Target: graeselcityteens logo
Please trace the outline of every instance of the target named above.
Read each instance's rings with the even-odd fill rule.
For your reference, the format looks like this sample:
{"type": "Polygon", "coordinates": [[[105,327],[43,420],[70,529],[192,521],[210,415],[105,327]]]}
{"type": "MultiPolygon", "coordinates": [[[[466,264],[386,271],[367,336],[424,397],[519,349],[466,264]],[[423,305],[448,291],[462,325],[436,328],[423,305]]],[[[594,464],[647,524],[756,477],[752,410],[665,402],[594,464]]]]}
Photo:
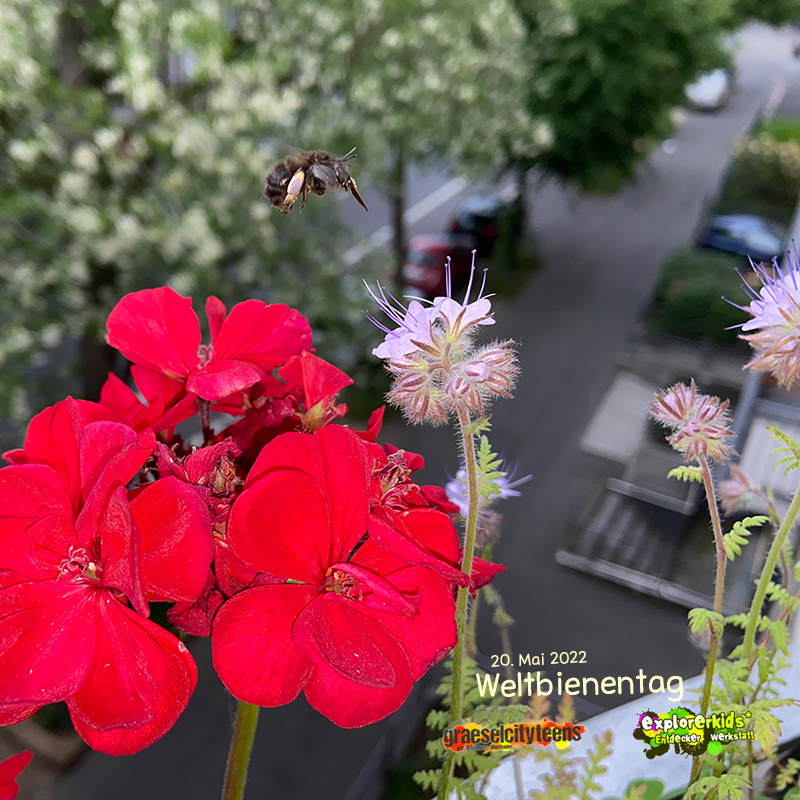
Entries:
{"type": "Polygon", "coordinates": [[[685,707],[676,707],[660,715],[648,710],[640,715],[637,725],[633,732],[634,738],[646,743],[645,755],[651,759],[669,752],[671,746],[675,747],[675,752],[693,756],[708,752],[713,755],[722,752],[722,746],[732,741],[754,739],[754,731],[744,729],[752,713],[748,712],[743,716],[735,715],[734,712],[712,714],[705,716],[698,714],[685,707]]]}
{"type": "Polygon", "coordinates": [[[559,750],[567,747],[571,742],[580,740],[585,730],[584,726],[565,722],[561,724],[545,719],[540,722],[534,723],[519,723],[489,727],[470,722],[443,731],[442,740],[445,748],[458,752],[469,749],[486,751],[507,750],[514,747],[536,745],[547,746],[553,742],[559,750]]]}

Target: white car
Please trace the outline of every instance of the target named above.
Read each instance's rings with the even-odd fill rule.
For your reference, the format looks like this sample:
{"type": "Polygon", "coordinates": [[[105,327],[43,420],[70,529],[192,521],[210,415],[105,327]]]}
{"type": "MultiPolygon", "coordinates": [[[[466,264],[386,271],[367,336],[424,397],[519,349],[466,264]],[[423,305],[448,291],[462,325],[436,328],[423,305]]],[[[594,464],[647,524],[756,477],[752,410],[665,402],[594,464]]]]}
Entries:
{"type": "Polygon", "coordinates": [[[715,111],[720,109],[725,105],[733,91],[733,75],[729,69],[718,69],[711,72],[703,73],[691,84],[686,87],[685,92],[690,106],[694,109],[700,111],[715,111]]]}

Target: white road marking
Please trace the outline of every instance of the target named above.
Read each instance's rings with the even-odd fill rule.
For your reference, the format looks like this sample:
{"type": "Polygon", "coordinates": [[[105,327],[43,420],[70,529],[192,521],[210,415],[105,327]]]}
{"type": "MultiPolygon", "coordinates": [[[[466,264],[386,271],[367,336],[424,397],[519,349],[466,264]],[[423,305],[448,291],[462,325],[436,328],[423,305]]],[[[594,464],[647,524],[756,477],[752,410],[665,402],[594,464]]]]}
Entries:
{"type": "MultiPolygon", "coordinates": [[[[404,217],[407,225],[414,225],[436,209],[463,191],[469,185],[469,181],[463,177],[457,177],[450,180],[406,210],[404,217]]],[[[383,225],[367,238],[350,248],[344,254],[343,259],[348,266],[353,266],[365,255],[373,250],[383,246],[389,242],[392,234],[391,225],[383,225]]]]}

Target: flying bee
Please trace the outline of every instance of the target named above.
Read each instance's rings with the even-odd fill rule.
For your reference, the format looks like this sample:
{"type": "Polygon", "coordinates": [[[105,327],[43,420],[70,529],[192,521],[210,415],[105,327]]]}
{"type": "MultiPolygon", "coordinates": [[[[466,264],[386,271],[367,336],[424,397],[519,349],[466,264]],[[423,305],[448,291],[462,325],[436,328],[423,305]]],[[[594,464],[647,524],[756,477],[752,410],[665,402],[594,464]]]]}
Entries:
{"type": "Polygon", "coordinates": [[[358,192],[355,180],[351,176],[346,162],[357,157],[354,148],[342,158],[331,157],[326,151],[317,150],[288,156],[274,168],[265,180],[263,197],[285,214],[290,212],[299,196],[302,195],[301,210],[305,205],[311,191],[321,196],[328,189],[349,191],[364,209],[369,210],[358,192]]]}

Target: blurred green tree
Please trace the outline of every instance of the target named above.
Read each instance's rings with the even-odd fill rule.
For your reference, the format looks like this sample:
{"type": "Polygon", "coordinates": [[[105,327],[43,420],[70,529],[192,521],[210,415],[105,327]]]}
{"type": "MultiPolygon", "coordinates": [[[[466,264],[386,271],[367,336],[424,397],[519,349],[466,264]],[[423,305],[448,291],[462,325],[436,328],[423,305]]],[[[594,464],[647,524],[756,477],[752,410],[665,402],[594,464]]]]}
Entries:
{"type": "Polygon", "coordinates": [[[800,24],[800,0],[770,0],[766,3],[761,0],[734,0],[730,24],[733,29],[737,28],[749,21],[756,21],[765,23],[769,25],[778,26],[789,23],[800,24]]]}
{"type": "Polygon", "coordinates": [[[413,162],[448,159],[454,166],[479,171],[507,160],[508,155],[533,158],[549,139],[549,129],[527,105],[527,95],[536,67],[535,53],[529,49],[524,28],[511,0],[363,0],[272,0],[269,16],[257,13],[262,0],[250,0],[250,24],[263,26],[259,34],[284,68],[281,79],[298,90],[298,134],[305,149],[317,148],[324,140],[344,153],[357,143],[360,168],[365,166],[389,196],[396,278],[402,268],[406,242],[404,218],[408,166],[413,162]]]}
{"type": "MultiPolygon", "coordinates": [[[[729,28],[732,0],[661,0],[652,3],[639,0],[553,0],[548,4],[533,0],[515,0],[527,33],[529,48],[538,54],[538,76],[528,92],[529,114],[547,121],[552,129],[552,142],[533,157],[513,160],[522,189],[529,171],[533,168],[589,191],[612,192],[632,177],[655,143],[667,137],[672,129],[671,111],[684,102],[684,88],[701,72],[730,63],[722,38],[729,28]]],[[[524,205],[517,212],[516,236],[521,232],[526,213],[524,205]]]]}
{"type": "MultiPolygon", "coordinates": [[[[572,26],[559,37],[543,36],[529,14],[524,14],[532,36],[540,43],[541,82],[528,98],[532,109],[549,120],[554,132],[552,145],[526,164],[539,166],[547,172],[591,190],[611,191],[633,176],[638,163],[648,154],[651,145],[671,130],[670,111],[683,103],[685,87],[701,72],[726,64],[727,58],[721,42],[729,6],[728,0],[662,0],[656,4],[635,0],[571,0],[572,26]]],[[[523,7],[527,0],[518,0],[523,7]]]]}
{"type": "Polygon", "coordinates": [[[357,309],[364,295],[359,276],[352,268],[343,272],[338,254],[348,236],[336,222],[335,202],[283,217],[260,198],[264,177],[286,151],[275,140],[293,127],[299,105],[297,85],[281,84],[276,75],[279,65],[247,25],[247,19],[216,0],[200,3],[159,0],[4,0],[0,5],[0,215],[0,415],[21,423],[42,406],[70,392],[95,398],[115,358],[103,342],[105,316],[124,293],[168,282],[176,291],[203,299],[213,293],[230,303],[252,296],[293,305],[311,319],[319,352],[347,370],[365,345],[353,337],[372,337],[357,309]]]}

